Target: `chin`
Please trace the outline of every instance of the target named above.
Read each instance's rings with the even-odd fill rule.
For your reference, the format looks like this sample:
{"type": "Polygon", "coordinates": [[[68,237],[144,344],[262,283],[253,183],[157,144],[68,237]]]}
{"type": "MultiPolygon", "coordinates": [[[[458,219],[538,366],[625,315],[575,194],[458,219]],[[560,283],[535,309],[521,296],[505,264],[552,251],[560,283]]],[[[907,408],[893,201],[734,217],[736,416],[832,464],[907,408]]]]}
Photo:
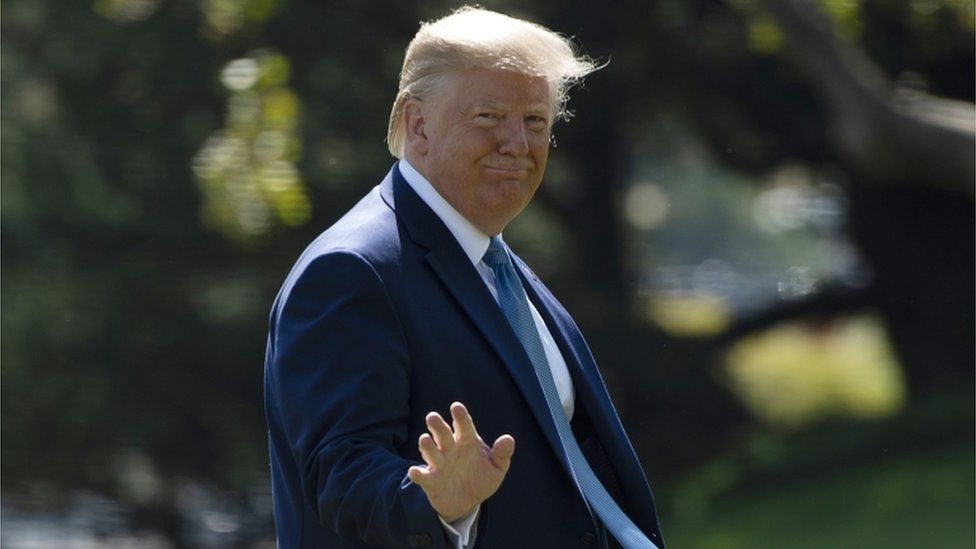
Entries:
{"type": "Polygon", "coordinates": [[[496,210],[511,210],[515,208],[521,209],[529,200],[533,193],[531,188],[527,182],[514,179],[509,179],[496,182],[492,191],[490,199],[496,210]]]}

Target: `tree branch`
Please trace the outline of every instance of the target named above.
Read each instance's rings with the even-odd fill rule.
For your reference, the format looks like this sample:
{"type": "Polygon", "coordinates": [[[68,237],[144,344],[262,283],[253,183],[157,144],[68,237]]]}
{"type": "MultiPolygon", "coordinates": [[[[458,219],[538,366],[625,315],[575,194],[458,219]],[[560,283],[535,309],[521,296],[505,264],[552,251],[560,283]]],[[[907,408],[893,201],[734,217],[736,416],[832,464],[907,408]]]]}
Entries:
{"type": "Polygon", "coordinates": [[[762,330],[786,321],[797,320],[832,319],[839,316],[871,307],[875,300],[870,290],[855,291],[850,289],[833,287],[825,289],[804,299],[782,302],[760,311],[754,315],[739,320],[713,339],[720,345],[728,344],[748,334],[762,330]]]}
{"type": "Polygon", "coordinates": [[[863,180],[878,183],[893,183],[942,186],[962,191],[972,197],[974,191],[976,135],[976,110],[971,103],[943,99],[916,92],[908,93],[898,90],[861,49],[837,36],[823,13],[809,0],[761,0],[762,4],[778,23],[787,40],[787,55],[805,71],[829,114],[830,139],[839,157],[863,180]]]}

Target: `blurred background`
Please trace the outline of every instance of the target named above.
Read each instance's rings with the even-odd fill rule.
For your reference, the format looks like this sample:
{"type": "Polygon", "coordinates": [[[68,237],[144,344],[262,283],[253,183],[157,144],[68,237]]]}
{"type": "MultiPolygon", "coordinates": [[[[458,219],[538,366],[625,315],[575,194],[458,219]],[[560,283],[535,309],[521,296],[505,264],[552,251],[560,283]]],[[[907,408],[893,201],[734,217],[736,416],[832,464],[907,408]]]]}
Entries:
{"type": "MultiPolygon", "coordinates": [[[[483,1],[481,5],[540,23],[573,37],[587,55],[610,63],[571,96],[572,121],[558,124],[546,179],[532,206],[506,230],[506,238],[558,295],[586,333],[655,491],[666,542],[673,548],[974,547],[974,527],[974,5],[972,0],[676,0],[587,2],[579,0],[483,1]]],[[[383,142],[404,48],[423,20],[440,17],[459,5],[447,1],[389,2],[255,0],[7,0],[0,6],[2,119],[2,463],[2,547],[273,548],[274,542],[261,388],[267,314],[280,282],[303,247],[381,179],[393,162],[383,142]]]]}

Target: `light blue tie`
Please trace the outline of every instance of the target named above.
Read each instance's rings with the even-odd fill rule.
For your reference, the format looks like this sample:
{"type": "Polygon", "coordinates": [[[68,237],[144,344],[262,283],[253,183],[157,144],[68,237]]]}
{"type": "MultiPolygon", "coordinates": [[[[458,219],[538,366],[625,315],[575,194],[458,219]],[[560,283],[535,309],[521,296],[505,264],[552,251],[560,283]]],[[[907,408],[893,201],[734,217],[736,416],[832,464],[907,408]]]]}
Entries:
{"type": "Polygon", "coordinates": [[[597,477],[579,447],[561,404],[539,334],[531,314],[522,284],[512,265],[504,243],[497,236],[492,238],[483,260],[494,272],[498,299],[501,309],[528,354],[542,388],[549,410],[557,429],[559,437],[585,499],[615,539],[626,549],[657,549],[656,545],[645,536],[614,501],[597,477]]]}

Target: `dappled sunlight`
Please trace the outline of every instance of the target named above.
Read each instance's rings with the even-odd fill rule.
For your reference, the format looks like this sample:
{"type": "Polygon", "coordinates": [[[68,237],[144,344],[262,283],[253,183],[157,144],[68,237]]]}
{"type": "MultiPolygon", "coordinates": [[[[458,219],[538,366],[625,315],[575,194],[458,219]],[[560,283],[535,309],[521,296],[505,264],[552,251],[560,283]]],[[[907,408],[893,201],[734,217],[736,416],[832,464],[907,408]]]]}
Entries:
{"type": "Polygon", "coordinates": [[[641,230],[651,230],[659,226],[667,220],[670,207],[670,199],[665,189],[654,183],[645,181],[632,184],[627,191],[623,207],[623,216],[634,229],[641,230]]]}
{"type": "Polygon", "coordinates": [[[686,295],[658,296],[650,299],[647,308],[648,316],[660,327],[670,334],[681,336],[705,336],[718,334],[728,327],[731,319],[729,309],[726,302],[720,297],[704,293],[690,293],[686,295]]]}
{"type": "Polygon", "coordinates": [[[220,80],[229,92],[225,125],[209,137],[194,159],[193,170],[204,198],[202,215],[207,223],[235,241],[252,242],[266,235],[274,225],[299,226],[311,217],[311,207],[303,181],[295,164],[300,156],[302,140],[299,132],[300,102],[297,96],[287,85],[291,66],[286,58],[270,50],[261,50],[226,64],[220,80]]]}
{"type": "Polygon", "coordinates": [[[846,201],[839,185],[832,182],[819,182],[814,180],[814,175],[804,168],[793,164],[785,164],[777,169],[772,175],[768,185],[755,198],[753,210],[754,222],[759,229],[772,234],[809,227],[823,232],[836,231],[841,227],[845,216],[846,201]]]}
{"type": "Polygon", "coordinates": [[[206,24],[203,30],[208,37],[217,40],[230,36],[238,32],[248,24],[257,24],[265,22],[280,6],[280,0],[201,0],[199,4],[206,24]]]}
{"type": "Polygon", "coordinates": [[[875,316],[865,315],[822,325],[794,323],[782,325],[742,340],[732,347],[727,356],[727,373],[731,388],[757,417],[770,424],[795,427],[829,416],[842,416],[869,419],[886,417],[898,411],[905,401],[905,385],[900,368],[881,322],[875,316]]]}

